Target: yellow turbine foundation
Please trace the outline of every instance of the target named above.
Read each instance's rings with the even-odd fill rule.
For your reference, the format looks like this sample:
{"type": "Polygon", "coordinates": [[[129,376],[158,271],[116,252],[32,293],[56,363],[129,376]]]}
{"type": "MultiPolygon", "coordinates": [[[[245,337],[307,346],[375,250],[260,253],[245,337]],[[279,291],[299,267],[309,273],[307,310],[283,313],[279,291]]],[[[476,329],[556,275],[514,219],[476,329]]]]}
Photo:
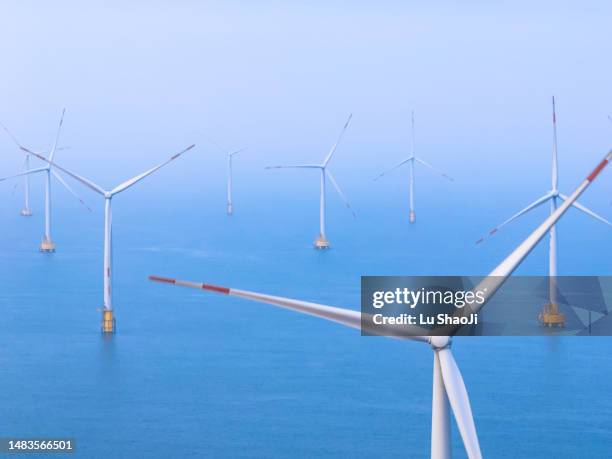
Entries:
{"type": "Polygon", "coordinates": [[[52,240],[45,238],[44,238],[40,245],[40,252],[44,252],[48,253],[55,252],[55,245],[52,240]]]}
{"type": "Polygon", "coordinates": [[[319,250],[324,250],[329,248],[330,247],[330,243],[329,242],[323,235],[319,235],[315,241],[314,242],[314,247],[319,250]]]}
{"type": "Polygon", "coordinates": [[[551,327],[555,326],[559,327],[563,327],[565,323],[565,315],[559,312],[557,304],[549,303],[551,304],[545,304],[541,313],[540,312],[539,320],[546,326],[551,327]]]}
{"type": "Polygon", "coordinates": [[[115,319],[112,310],[102,310],[102,318],[101,329],[102,333],[115,333],[115,319]]]}

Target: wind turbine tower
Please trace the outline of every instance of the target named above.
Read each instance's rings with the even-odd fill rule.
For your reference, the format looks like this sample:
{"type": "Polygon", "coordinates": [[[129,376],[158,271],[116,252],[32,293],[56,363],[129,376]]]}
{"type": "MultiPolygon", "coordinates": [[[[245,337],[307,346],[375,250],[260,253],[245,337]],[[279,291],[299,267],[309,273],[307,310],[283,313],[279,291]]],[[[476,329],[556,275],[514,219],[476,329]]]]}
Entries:
{"type": "Polygon", "coordinates": [[[233,189],[233,157],[238,154],[246,150],[246,147],[234,151],[228,150],[212,139],[206,136],[207,140],[211,143],[218,149],[226,155],[227,161],[227,180],[226,193],[227,191],[226,210],[228,216],[233,215],[233,199],[232,195],[233,189]]]}
{"type": "MultiPolygon", "coordinates": [[[[29,194],[30,190],[29,181],[29,174],[24,174],[24,206],[20,213],[23,216],[27,217],[32,216],[32,212],[30,208],[30,203],[29,194]]],[[[26,155],[24,162],[24,169],[23,167],[24,173],[30,169],[29,164],[29,155],[26,155]]]]}

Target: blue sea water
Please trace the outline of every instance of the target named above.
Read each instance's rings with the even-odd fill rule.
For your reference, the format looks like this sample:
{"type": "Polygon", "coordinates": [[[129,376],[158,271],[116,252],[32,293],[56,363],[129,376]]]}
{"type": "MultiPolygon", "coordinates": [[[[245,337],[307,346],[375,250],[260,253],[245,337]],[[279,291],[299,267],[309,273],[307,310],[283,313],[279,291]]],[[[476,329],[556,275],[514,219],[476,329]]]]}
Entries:
{"type": "MultiPolygon", "coordinates": [[[[416,224],[410,227],[402,198],[375,203],[364,194],[354,199],[359,218],[353,220],[330,195],[328,231],[333,248],[321,254],[310,247],[318,229],[316,195],[278,196],[271,202],[243,190],[236,198],[236,215],[225,216],[221,193],[189,199],[125,193],[114,200],[114,296],[118,333],[107,339],[100,334],[102,221],[101,203],[89,195],[94,211],[92,215],[71,204],[59,204],[53,220],[57,253],[48,256],[36,252],[42,229],[41,210],[35,201],[35,216],[27,220],[17,215],[19,201],[7,198],[0,205],[2,232],[0,247],[0,437],[73,437],[77,443],[76,457],[265,457],[269,458],[354,457],[429,457],[431,412],[432,351],[425,345],[372,337],[327,322],[244,300],[148,282],[147,275],[158,274],[298,298],[342,307],[359,308],[360,275],[485,275],[534,227],[545,211],[530,216],[484,247],[473,246],[481,232],[524,201],[506,198],[494,212],[484,204],[462,205],[460,198],[420,198],[416,224]]],[[[583,337],[510,338],[464,337],[454,339],[453,350],[469,392],[484,456],[500,458],[599,458],[612,456],[612,339],[583,337]]],[[[609,274],[610,235],[606,229],[573,213],[560,225],[561,274],[609,274]]],[[[521,270],[523,274],[545,274],[545,245],[539,246],[521,270]]],[[[466,456],[457,431],[453,425],[453,451],[457,458],[466,456]]]]}

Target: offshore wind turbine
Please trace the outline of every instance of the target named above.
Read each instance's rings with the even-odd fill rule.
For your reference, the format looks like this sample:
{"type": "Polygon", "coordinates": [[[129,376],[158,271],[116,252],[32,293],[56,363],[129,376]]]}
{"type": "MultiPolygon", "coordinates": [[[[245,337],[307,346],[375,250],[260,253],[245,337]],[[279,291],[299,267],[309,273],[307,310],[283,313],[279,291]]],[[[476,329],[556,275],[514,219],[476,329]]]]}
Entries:
{"type": "Polygon", "coordinates": [[[232,163],[233,157],[239,153],[245,150],[245,148],[244,148],[231,152],[227,152],[227,159],[228,163],[227,164],[228,168],[227,177],[227,215],[233,215],[232,189],[232,174],[233,176],[232,163]]]}
{"type": "MultiPolygon", "coordinates": [[[[40,245],[40,251],[48,253],[55,252],[56,246],[51,237],[51,174],[74,196],[85,206],[91,211],[84,202],[68,184],[64,181],[62,177],[53,170],[51,164],[53,161],[56,151],[62,149],[57,147],[65,113],[65,109],[63,109],[53,145],[48,157],[49,163],[44,167],[32,169],[29,168],[29,155],[26,155],[24,168],[24,172],[0,179],[2,181],[22,176],[25,177],[25,206],[20,215],[27,216],[32,215],[29,205],[29,175],[40,173],[45,173],[45,189],[44,206],[45,210],[44,229],[44,234],[43,239],[40,245]]],[[[29,154],[34,154],[31,150],[23,146],[17,139],[1,122],[0,125],[19,148],[23,151],[29,154]]],[[[41,153],[36,153],[36,156],[42,157],[41,153]]]]}
{"type": "Polygon", "coordinates": [[[326,235],[326,178],[328,178],[346,206],[352,213],[354,218],[356,215],[328,167],[329,163],[337,148],[352,118],[352,114],[350,114],[339,136],[329,152],[321,164],[286,165],[265,167],[268,169],[296,168],[303,169],[317,169],[320,173],[320,231],[318,236],[314,242],[315,249],[327,249],[331,246],[326,235]]]}
{"type": "MultiPolygon", "coordinates": [[[[30,155],[26,155],[24,161],[22,169],[22,173],[7,177],[0,178],[0,181],[2,181],[21,176],[23,176],[24,182],[24,206],[20,212],[20,216],[29,217],[33,215],[30,205],[30,183],[29,181],[30,175],[43,171],[43,169],[30,170],[30,155]]],[[[60,176],[52,171],[52,174],[69,190],[72,194],[76,196],[83,205],[86,205],[63,180],[60,176]]],[[[64,148],[57,148],[57,151],[66,149],[64,148]]],[[[18,187],[16,183],[14,188],[18,187]]],[[[92,210],[88,206],[88,210],[92,210]]]]}
{"type": "MultiPolygon", "coordinates": [[[[537,207],[547,202],[550,203],[550,214],[554,213],[560,202],[564,202],[568,200],[567,196],[559,192],[558,185],[558,156],[556,114],[555,99],[553,96],[552,101],[552,116],[553,130],[551,184],[551,188],[546,194],[530,204],[526,207],[503,222],[489,232],[489,236],[493,235],[501,228],[537,207]]],[[[556,280],[558,270],[557,253],[557,238],[556,227],[552,226],[549,231],[549,251],[548,304],[544,305],[543,309],[540,315],[540,319],[543,324],[550,326],[563,326],[565,321],[565,316],[558,309],[558,302],[556,280]]],[[[610,222],[589,209],[577,201],[574,201],[572,206],[589,216],[612,227],[610,222]]],[[[476,243],[478,244],[484,241],[486,236],[479,239],[476,243]]]]}
{"type": "Polygon", "coordinates": [[[410,223],[414,223],[416,219],[416,215],[414,209],[414,173],[415,161],[429,168],[443,177],[452,182],[453,178],[422,159],[415,156],[415,128],[414,109],[411,114],[411,155],[394,166],[378,175],[374,180],[376,181],[383,176],[407,163],[409,166],[409,219],[410,223]]]}
{"type": "Polygon", "coordinates": [[[174,160],[193,148],[195,144],[192,145],[174,155],[164,162],[118,185],[110,190],[104,189],[95,183],[52,162],[41,155],[30,151],[28,152],[51,165],[70,176],[100,195],[104,198],[105,204],[104,235],[103,266],[103,296],[102,321],[101,328],[103,333],[114,333],[116,324],[113,311],[112,292],[111,286],[112,274],[112,201],[113,197],[129,188],[174,160]]]}
{"type": "Polygon", "coordinates": [[[233,215],[232,184],[233,176],[233,157],[242,151],[246,150],[246,147],[236,150],[232,151],[225,148],[216,142],[209,138],[208,140],[227,156],[227,161],[227,204],[226,211],[228,216],[233,215]]]}
{"type": "MultiPolygon", "coordinates": [[[[24,181],[24,206],[20,212],[20,216],[29,217],[33,215],[30,206],[30,201],[29,196],[30,192],[29,173],[27,173],[30,169],[29,159],[30,159],[29,155],[26,155],[24,161],[22,172],[24,173],[23,177],[24,181]]],[[[15,187],[18,185],[16,183],[15,187]]]]}
{"type": "MultiPolygon", "coordinates": [[[[20,212],[22,216],[32,216],[32,212],[30,208],[29,197],[30,188],[29,179],[29,174],[24,174],[24,207],[20,212]]],[[[24,162],[24,167],[23,169],[25,173],[30,170],[29,160],[30,156],[26,155],[24,162]]]]}
{"type": "MultiPolygon", "coordinates": [[[[432,425],[431,434],[431,459],[451,459],[451,449],[450,410],[452,410],[468,457],[472,459],[480,459],[482,455],[467,390],[460,371],[451,351],[451,338],[447,336],[411,336],[407,333],[393,337],[423,342],[430,345],[433,351],[432,425]]],[[[483,304],[474,303],[470,306],[476,314],[522,262],[544,236],[548,232],[612,159],[612,149],[599,164],[563,203],[550,215],[520,244],[476,287],[474,291],[485,292],[483,304]]],[[[271,305],[328,320],[355,329],[362,329],[361,313],[357,311],[248,291],[151,275],[149,280],[175,285],[189,287],[242,298],[271,305]]],[[[414,326],[405,326],[407,332],[414,326]]],[[[377,329],[367,330],[376,334],[377,329]]]]}

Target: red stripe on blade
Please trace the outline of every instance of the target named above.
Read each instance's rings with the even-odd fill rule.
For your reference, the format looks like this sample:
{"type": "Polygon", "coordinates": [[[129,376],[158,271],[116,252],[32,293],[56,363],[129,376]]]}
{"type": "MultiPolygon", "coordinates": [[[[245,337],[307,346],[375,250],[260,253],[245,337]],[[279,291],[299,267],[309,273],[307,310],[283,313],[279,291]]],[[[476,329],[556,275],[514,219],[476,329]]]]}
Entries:
{"type": "Polygon", "coordinates": [[[150,277],[149,275],[149,280],[159,282],[173,284],[175,284],[175,279],[151,275],[150,277]]]}
{"type": "Polygon", "coordinates": [[[607,159],[604,159],[593,171],[587,178],[589,182],[594,180],[601,171],[607,165],[608,161],[607,159]]]}
{"type": "Polygon", "coordinates": [[[227,288],[208,284],[202,284],[202,289],[213,291],[219,293],[225,294],[229,294],[231,289],[227,288]]]}

